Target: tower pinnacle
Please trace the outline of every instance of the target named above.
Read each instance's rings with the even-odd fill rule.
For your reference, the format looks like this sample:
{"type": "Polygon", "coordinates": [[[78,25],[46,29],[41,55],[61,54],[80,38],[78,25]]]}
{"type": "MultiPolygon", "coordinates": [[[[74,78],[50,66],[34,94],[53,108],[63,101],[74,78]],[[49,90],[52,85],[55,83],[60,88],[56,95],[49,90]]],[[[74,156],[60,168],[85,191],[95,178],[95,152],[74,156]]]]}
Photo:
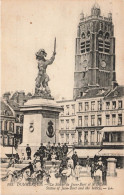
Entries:
{"type": "Polygon", "coordinates": [[[100,7],[96,2],[93,7],[91,9],[91,15],[94,16],[98,16],[96,17],[100,16],[101,12],[100,7]]]}

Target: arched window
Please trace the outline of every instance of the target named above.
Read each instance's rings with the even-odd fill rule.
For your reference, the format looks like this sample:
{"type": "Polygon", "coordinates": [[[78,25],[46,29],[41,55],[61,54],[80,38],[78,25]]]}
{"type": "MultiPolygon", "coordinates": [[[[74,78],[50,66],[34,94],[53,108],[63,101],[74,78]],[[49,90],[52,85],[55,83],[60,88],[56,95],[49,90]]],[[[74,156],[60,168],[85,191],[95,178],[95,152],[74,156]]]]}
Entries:
{"type": "Polygon", "coordinates": [[[108,32],[106,32],[105,35],[105,39],[109,39],[109,35],[110,36],[108,32]]]}
{"type": "Polygon", "coordinates": [[[10,122],[9,125],[9,130],[12,131],[14,130],[14,126],[13,122],[10,122]]]}
{"type": "Polygon", "coordinates": [[[100,29],[98,36],[98,46],[99,52],[103,52],[103,33],[100,29]]]}
{"type": "Polygon", "coordinates": [[[87,37],[90,37],[90,31],[87,32],[87,37]]]}
{"type": "Polygon", "coordinates": [[[4,130],[7,131],[7,123],[9,122],[5,121],[4,122],[4,130]]]}
{"type": "Polygon", "coordinates": [[[110,52],[110,43],[109,38],[110,36],[108,32],[106,32],[105,35],[105,52],[108,53],[110,52]]]}
{"type": "Polygon", "coordinates": [[[23,123],[24,117],[23,115],[20,115],[20,123],[23,123]]]}
{"type": "Polygon", "coordinates": [[[81,35],[82,39],[85,39],[85,34],[84,31],[81,35]]]}
{"type": "Polygon", "coordinates": [[[103,38],[103,33],[100,29],[98,36],[99,38],[103,38]]]}
{"type": "Polygon", "coordinates": [[[81,53],[85,53],[85,41],[84,41],[82,42],[81,43],[81,53]]]}
{"type": "Polygon", "coordinates": [[[16,117],[16,123],[19,123],[19,114],[17,114],[16,117]]]}

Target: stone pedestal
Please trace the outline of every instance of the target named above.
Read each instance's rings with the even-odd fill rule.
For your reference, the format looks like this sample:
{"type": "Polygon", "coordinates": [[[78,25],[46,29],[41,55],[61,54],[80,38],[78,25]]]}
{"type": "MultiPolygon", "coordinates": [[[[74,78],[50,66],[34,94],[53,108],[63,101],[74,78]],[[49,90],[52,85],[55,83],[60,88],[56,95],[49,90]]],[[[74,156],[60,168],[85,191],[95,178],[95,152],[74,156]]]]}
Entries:
{"type": "Polygon", "coordinates": [[[114,158],[108,158],[107,161],[107,176],[117,176],[116,168],[116,164],[117,160],[114,158]]]}
{"type": "Polygon", "coordinates": [[[59,114],[62,110],[63,109],[59,106],[57,104],[54,100],[50,99],[45,99],[37,97],[36,97],[29,100],[21,107],[21,111],[23,111],[24,115],[23,135],[23,142],[19,147],[20,152],[22,153],[23,152],[26,156],[25,148],[28,143],[31,148],[32,152],[32,156],[34,153],[39,147],[41,143],[47,144],[49,141],[52,145],[52,143],[58,143],[59,135],[59,114]]]}

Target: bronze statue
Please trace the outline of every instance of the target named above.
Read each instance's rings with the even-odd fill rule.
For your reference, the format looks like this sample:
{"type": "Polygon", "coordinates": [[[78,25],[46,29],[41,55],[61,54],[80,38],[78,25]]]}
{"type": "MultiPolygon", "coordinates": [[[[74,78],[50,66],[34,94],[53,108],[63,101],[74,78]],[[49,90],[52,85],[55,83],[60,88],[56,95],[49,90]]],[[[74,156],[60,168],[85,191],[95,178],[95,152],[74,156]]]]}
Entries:
{"type": "Polygon", "coordinates": [[[49,79],[50,81],[49,77],[46,72],[47,66],[52,64],[55,58],[56,52],[56,40],[55,38],[54,47],[54,51],[52,57],[48,60],[47,60],[44,58],[48,55],[47,54],[44,49],[40,49],[35,55],[36,55],[36,59],[38,60],[38,70],[39,68],[38,76],[36,78],[35,91],[35,95],[37,95],[43,97],[51,97],[51,92],[48,85],[49,79]]]}

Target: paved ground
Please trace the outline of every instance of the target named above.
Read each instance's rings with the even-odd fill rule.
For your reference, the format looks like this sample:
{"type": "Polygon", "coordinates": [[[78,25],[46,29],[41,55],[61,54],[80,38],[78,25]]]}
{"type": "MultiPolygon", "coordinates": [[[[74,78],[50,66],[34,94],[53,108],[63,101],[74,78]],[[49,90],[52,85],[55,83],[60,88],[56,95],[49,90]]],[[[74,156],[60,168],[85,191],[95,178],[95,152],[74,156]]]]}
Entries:
{"type": "MultiPolygon", "coordinates": [[[[84,194],[90,193],[89,194],[91,195],[91,189],[93,195],[96,190],[101,195],[106,194],[106,192],[113,195],[123,195],[124,193],[120,191],[123,189],[124,189],[124,169],[117,169],[117,177],[107,177],[107,186],[93,186],[93,181],[90,176],[91,175],[87,174],[87,171],[85,167],[83,167],[82,172],[82,177],[80,177],[78,181],[76,181],[74,175],[69,178],[68,179],[67,186],[59,188],[59,191],[67,192],[67,190],[71,190],[69,192],[72,190],[74,192],[76,192],[76,194],[80,194],[80,192],[85,192],[84,194]]],[[[41,189],[46,191],[49,192],[53,191],[56,192],[55,190],[58,187],[54,188],[56,186],[47,185],[41,186],[37,186],[39,188],[36,188],[36,186],[29,186],[28,187],[22,184],[23,185],[19,185],[16,182],[12,187],[10,183],[8,185],[8,181],[4,181],[3,183],[2,181],[2,188],[10,191],[9,192],[9,195],[13,192],[12,195],[14,195],[14,191],[15,193],[14,189],[16,189],[20,190],[18,191],[18,195],[21,195],[21,190],[28,189],[28,191],[32,190],[32,195],[35,188],[36,189],[41,189]],[[17,188],[17,184],[18,186],[18,188],[17,188]]],[[[51,178],[51,184],[53,180],[55,182],[53,183],[58,183],[58,186],[60,182],[60,178],[55,180],[54,178],[51,178]]],[[[7,168],[3,168],[4,171],[7,168]]],[[[4,193],[1,193],[1,195],[4,195],[4,194],[4,193]]],[[[7,194],[5,194],[5,195],[8,195],[8,192],[7,194]]]]}

